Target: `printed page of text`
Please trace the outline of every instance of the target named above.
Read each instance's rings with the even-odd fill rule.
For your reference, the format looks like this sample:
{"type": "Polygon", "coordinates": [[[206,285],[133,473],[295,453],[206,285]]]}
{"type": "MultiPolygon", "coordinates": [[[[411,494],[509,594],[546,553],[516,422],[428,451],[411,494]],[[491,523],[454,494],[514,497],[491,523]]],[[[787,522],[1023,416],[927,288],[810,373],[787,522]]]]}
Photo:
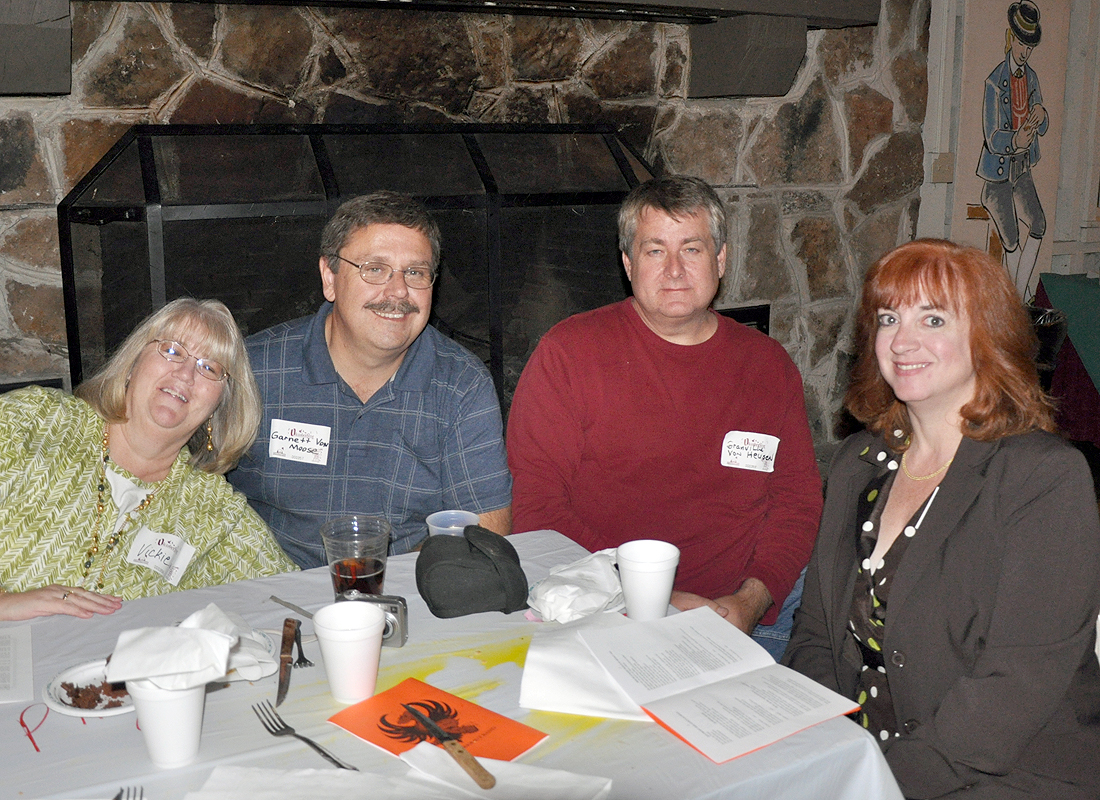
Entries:
{"type": "Polygon", "coordinates": [[[27,625],[13,627],[0,627],[0,703],[13,702],[28,702],[33,700],[33,677],[31,643],[31,627],[27,625]]]}
{"type": "Polygon", "coordinates": [[[707,606],[648,622],[637,622],[612,628],[578,632],[588,647],[634,702],[644,706],[655,700],[774,664],[774,659],[759,645],[707,606]]]}
{"type": "Polygon", "coordinates": [[[753,751],[826,720],[852,712],[859,707],[854,702],[785,667],[774,665],[682,694],[655,701],[645,708],[657,722],[718,764],[753,751]]]}

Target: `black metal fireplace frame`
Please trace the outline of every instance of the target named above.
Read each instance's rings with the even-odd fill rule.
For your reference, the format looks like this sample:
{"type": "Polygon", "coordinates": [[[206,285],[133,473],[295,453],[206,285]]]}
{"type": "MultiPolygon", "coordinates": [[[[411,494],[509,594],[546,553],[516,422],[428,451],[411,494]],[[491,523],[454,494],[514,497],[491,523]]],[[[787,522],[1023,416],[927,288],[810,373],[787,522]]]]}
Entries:
{"type": "Polygon", "coordinates": [[[252,124],[248,125],[139,125],[132,127],[58,205],[59,238],[71,380],[74,387],[84,378],[77,311],[78,297],[71,226],[75,224],[100,225],[116,221],[146,223],[149,277],[154,309],[165,305],[165,281],[164,222],[238,218],[330,216],[339,204],[353,195],[342,193],[338,177],[334,172],[323,137],[335,134],[460,134],[483,185],[483,194],[417,196],[430,209],[481,208],[487,213],[486,246],[489,310],[489,368],[499,393],[504,391],[503,323],[500,308],[502,265],[501,242],[501,211],[511,207],[598,205],[619,204],[627,191],[584,191],[541,193],[506,193],[502,189],[475,137],[484,133],[563,134],[595,134],[601,136],[629,188],[653,172],[643,158],[617,137],[617,129],[612,125],[582,124],[513,125],[463,124],[409,125],[405,124],[329,125],[252,124]],[[324,200],[178,205],[162,205],[153,141],[158,136],[197,136],[292,135],[308,137],[323,187],[324,200]],[[143,203],[102,206],[80,204],[88,190],[135,141],[140,165],[143,203]]]}

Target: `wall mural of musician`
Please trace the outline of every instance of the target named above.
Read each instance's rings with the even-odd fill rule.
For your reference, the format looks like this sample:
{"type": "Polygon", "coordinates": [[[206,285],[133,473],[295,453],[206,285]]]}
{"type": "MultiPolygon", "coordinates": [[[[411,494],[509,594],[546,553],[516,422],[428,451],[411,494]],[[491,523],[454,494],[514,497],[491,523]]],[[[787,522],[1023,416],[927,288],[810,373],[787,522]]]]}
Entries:
{"type": "Polygon", "coordinates": [[[1032,169],[1041,159],[1040,139],[1049,129],[1049,116],[1044,106],[1038,74],[1027,62],[1041,40],[1040,10],[1031,0],[1022,0],[1009,5],[1004,61],[996,66],[986,79],[983,104],[983,146],[976,174],[985,182],[980,199],[995,225],[1002,245],[1004,262],[1021,296],[1026,296],[1047,224],[1045,214],[1034,183],[1032,169]],[[1021,235],[1021,221],[1026,227],[1026,238],[1021,235]]]}
{"type": "Polygon", "coordinates": [[[956,192],[952,237],[986,250],[1003,262],[1022,299],[1030,300],[1040,273],[1049,269],[1052,248],[1047,233],[1052,231],[1058,184],[1067,41],[1068,5],[1050,0],[973,0],[966,4],[966,26],[956,192]]]}

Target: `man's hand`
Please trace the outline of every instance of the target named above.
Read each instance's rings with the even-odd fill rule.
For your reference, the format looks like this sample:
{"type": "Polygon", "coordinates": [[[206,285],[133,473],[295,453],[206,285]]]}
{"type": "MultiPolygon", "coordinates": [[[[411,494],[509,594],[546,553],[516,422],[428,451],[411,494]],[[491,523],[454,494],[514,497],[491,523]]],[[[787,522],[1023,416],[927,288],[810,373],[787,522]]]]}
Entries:
{"type": "Polygon", "coordinates": [[[512,512],[510,505],[500,509],[479,514],[479,525],[484,528],[500,535],[509,535],[512,531],[512,512]]]}
{"type": "Polygon", "coordinates": [[[16,593],[0,592],[0,620],[25,620],[37,617],[64,614],[82,618],[89,618],[96,614],[112,614],[122,606],[122,598],[77,588],[72,588],[53,584],[47,587],[16,593]]]}
{"type": "Polygon", "coordinates": [[[716,601],[727,612],[723,615],[730,622],[747,634],[751,634],[753,629],[771,606],[773,601],[769,592],[762,582],[754,578],[749,578],[744,582],[739,590],[733,594],[720,597],[716,601]]]}
{"type": "Polygon", "coordinates": [[[671,605],[681,611],[685,611],[704,606],[709,607],[721,616],[726,617],[728,612],[719,602],[691,593],[680,591],[673,591],[671,598],[671,605]]]}
{"type": "Polygon", "coordinates": [[[737,592],[711,600],[695,594],[679,591],[672,592],[671,604],[682,612],[702,606],[708,606],[748,635],[770,607],[773,601],[769,592],[762,582],[754,578],[748,578],[737,592]]]}

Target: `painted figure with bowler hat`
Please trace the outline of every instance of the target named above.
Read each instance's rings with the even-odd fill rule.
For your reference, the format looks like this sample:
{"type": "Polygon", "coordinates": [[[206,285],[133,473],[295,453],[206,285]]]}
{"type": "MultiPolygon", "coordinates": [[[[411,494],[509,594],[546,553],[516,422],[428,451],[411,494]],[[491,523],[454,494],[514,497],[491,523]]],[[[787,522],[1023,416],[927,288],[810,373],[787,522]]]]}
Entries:
{"type": "Polygon", "coordinates": [[[983,146],[976,174],[985,181],[980,200],[996,226],[1004,254],[1004,263],[1021,297],[1026,299],[1046,227],[1046,217],[1034,184],[1032,169],[1040,159],[1039,138],[1048,131],[1049,117],[1043,103],[1038,76],[1028,61],[1041,39],[1040,9],[1030,0],[1020,0],[1009,5],[1005,35],[1005,58],[985,80],[983,108],[983,146]],[[1021,221],[1028,229],[1025,241],[1021,242],[1021,221]]]}

